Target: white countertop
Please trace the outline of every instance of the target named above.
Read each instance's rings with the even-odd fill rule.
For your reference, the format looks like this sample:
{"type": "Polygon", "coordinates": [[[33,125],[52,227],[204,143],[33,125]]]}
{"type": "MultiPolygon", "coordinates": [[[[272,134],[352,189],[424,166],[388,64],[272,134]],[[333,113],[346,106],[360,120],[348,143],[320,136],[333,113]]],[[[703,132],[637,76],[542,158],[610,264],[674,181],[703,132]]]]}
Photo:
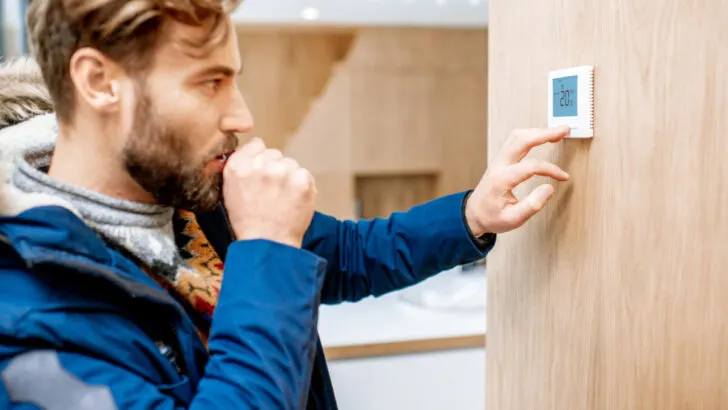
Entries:
{"type": "Polygon", "coordinates": [[[355,303],[348,303],[320,307],[319,331],[324,348],[358,345],[458,337],[485,334],[486,324],[485,302],[487,283],[482,269],[476,273],[462,274],[459,267],[442,273],[414,287],[377,298],[371,297],[355,303]],[[428,305],[441,307],[426,307],[408,300],[426,300],[428,305]]]}

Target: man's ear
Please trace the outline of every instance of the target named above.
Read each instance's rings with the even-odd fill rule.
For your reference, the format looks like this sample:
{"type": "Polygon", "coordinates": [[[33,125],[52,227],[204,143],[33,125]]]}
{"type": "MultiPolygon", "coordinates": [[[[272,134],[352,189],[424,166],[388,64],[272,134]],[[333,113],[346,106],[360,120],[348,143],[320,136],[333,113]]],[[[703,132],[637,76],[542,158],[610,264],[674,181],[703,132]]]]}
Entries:
{"type": "Polygon", "coordinates": [[[76,95],[93,109],[108,113],[118,110],[120,103],[120,88],[118,82],[118,77],[121,73],[120,67],[96,49],[86,47],[76,51],[71,58],[69,66],[70,75],[75,87],[76,95]]]}

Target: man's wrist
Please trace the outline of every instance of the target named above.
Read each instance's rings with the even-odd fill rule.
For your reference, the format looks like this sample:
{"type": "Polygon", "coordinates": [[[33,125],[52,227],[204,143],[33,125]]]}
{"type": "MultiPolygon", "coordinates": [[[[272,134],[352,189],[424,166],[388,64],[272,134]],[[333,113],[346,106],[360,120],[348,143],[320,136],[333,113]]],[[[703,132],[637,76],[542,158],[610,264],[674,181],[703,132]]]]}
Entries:
{"type": "Polygon", "coordinates": [[[302,239],[296,238],[292,235],[283,235],[279,233],[272,234],[263,230],[256,231],[252,230],[246,230],[241,232],[237,239],[240,241],[246,241],[265,240],[277,243],[296,248],[301,248],[302,244],[302,239]]]}
{"type": "Polygon", "coordinates": [[[494,233],[484,232],[486,231],[481,232],[477,229],[470,226],[469,219],[467,215],[467,204],[470,197],[473,191],[467,192],[463,201],[462,208],[462,214],[463,222],[470,237],[477,247],[481,249],[486,249],[490,247],[494,243],[496,236],[494,233]]]}

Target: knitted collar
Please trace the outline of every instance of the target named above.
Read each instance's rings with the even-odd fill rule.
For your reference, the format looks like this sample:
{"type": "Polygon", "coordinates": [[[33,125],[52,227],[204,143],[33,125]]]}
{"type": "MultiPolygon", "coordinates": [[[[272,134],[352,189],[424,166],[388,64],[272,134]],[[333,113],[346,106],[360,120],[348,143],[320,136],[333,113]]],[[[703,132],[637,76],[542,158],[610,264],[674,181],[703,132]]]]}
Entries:
{"type": "Polygon", "coordinates": [[[12,184],[21,191],[27,193],[41,193],[57,197],[71,204],[85,222],[106,241],[125,249],[148,266],[153,267],[154,271],[169,280],[175,280],[181,270],[188,269],[180,257],[175,244],[172,226],[173,209],[162,206],[138,203],[116,199],[53,179],[44,172],[50,162],[52,151],[47,149],[41,151],[31,147],[15,159],[17,167],[13,175],[12,184]]]}
{"type": "Polygon", "coordinates": [[[58,128],[53,114],[33,118],[23,123],[0,131],[0,215],[15,215],[30,208],[47,205],[63,206],[76,214],[108,244],[133,257],[144,270],[169,292],[200,314],[204,320],[198,323],[204,340],[207,335],[207,329],[216,305],[222,278],[223,263],[207,240],[193,213],[161,206],[136,203],[112,198],[55,180],[44,172],[50,163],[58,128]]]}

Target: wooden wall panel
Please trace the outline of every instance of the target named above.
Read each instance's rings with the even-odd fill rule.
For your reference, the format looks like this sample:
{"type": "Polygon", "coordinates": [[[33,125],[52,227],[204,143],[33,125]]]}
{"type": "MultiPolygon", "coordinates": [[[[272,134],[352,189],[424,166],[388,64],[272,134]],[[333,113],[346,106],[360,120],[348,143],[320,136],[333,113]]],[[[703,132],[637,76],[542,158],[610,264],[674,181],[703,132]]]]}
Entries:
{"type": "Polygon", "coordinates": [[[303,120],[309,112],[311,103],[317,99],[328,82],[335,66],[346,57],[350,45],[354,37],[352,32],[323,30],[319,31],[286,29],[264,29],[242,27],[238,29],[239,41],[245,69],[238,83],[254,116],[255,124],[254,134],[264,138],[268,146],[280,149],[284,147],[289,137],[298,130],[303,120]]]}
{"type": "Polygon", "coordinates": [[[436,81],[440,78],[430,73],[419,73],[415,72],[393,73],[387,69],[373,70],[351,70],[352,80],[352,165],[355,172],[363,173],[434,172],[440,169],[443,136],[435,133],[434,124],[436,120],[433,116],[435,109],[442,101],[438,99],[434,92],[436,81]]]}
{"type": "Polygon", "coordinates": [[[471,73],[467,72],[454,76],[441,76],[436,85],[435,95],[442,103],[435,106],[432,115],[432,132],[441,137],[440,152],[440,175],[437,195],[443,195],[474,188],[480,180],[487,165],[487,103],[486,74],[483,70],[471,73]]]}
{"type": "MultiPolygon", "coordinates": [[[[725,409],[728,402],[728,297],[728,142],[725,133],[728,123],[728,60],[724,40],[728,39],[728,3],[719,1],[637,0],[586,2],[578,0],[491,0],[489,38],[489,152],[496,153],[511,128],[546,126],[547,71],[584,64],[595,64],[596,136],[593,141],[568,140],[535,152],[532,156],[551,159],[571,173],[572,181],[558,186],[555,197],[542,213],[519,230],[502,236],[489,259],[487,408],[495,410],[560,410],[725,409]]],[[[518,190],[519,196],[543,181],[539,179],[518,190]]]]}
{"type": "Polygon", "coordinates": [[[477,71],[482,72],[487,69],[486,38],[486,29],[443,29],[421,28],[366,28],[359,31],[359,40],[353,44],[347,63],[350,67],[358,69],[379,69],[386,67],[402,71],[432,71],[456,73],[466,71],[477,71]]]}
{"type": "Polygon", "coordinates": [[[482,173],[486,162],[486,124],[487,32],[482,30],[388,29],[364,29],[358,34],[345,65],[352,77],[353,162],[355,171],[362,173],[442,172],[444,177],[438,193],[442,194],[472,187],[482,173]],[[473,171],[476,167],[478,176],[473,177],[473,171]]]}
{"type": "Polygon", "coordinates": [[[348,73],[340,68],[335,68],[332,77],[320,96],[311,104],[311,108],[297,132],[291,136],[283,151],[286,155],[296,159],[301,165],[309,170],[315,178],[318,192],[317,201],[319,211],[342,218],[355,218],[355,189],[350,156],[352,142],[351,119],[351,79],[348,73]]]}
{"type": "Polygon", "coordinates": [[[407,28],[360,28],[353,31],[327,29],[315,30],[242,28],[239,33],[245,68],[240,84],[256,121],[254,133],[263,137],[269,146],[281,149],[311,170],[318,182],[320,210],[342,218],[354,217],[358,176],[383,175],[394,178],[423,173],[436,176],[432,196],[420,198],[422,202],[444,194],[474,187],[483,171],[486,157],[486,31],[407,28]]]}
{"type": "Polygon", "coordinates": [[[433,174],[415,174],[411,175],[392,175],[360,176],[355,179],[357,198],[359,202],[360,212],[359,217],[367,219],[379,217],[386,218],[394,212],[407,210],[436,196],[437,175],[433,174]]]}

